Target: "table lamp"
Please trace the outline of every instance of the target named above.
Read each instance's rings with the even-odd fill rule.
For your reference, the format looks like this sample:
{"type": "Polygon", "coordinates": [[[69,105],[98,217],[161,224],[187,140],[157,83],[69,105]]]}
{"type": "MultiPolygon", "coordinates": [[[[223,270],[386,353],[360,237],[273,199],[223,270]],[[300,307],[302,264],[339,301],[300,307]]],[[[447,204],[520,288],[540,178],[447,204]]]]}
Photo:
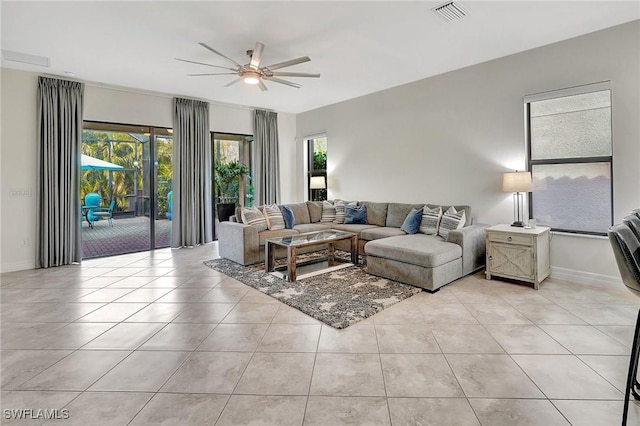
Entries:
{"type": "Polygon", "coordinates": [[[523,216],[523,203],[522,192],[532,192],[532,182],[531,173],[527,171],[520,172],[516,170],[515,172],[506,172],[503,176],[503,192],[512,192],[514,199],[514,221],[510,226],[520,227],[524,227],[524,224],[522,220],[523,216]]]}

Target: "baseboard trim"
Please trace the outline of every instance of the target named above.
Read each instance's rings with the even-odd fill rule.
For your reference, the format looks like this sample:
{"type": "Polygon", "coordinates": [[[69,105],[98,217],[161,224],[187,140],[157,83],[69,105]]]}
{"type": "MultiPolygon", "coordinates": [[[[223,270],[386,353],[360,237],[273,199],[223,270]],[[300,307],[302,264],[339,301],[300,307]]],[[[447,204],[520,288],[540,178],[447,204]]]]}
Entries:
{"type": "Polygon", "coordinates": [[[576,282],[582,282],[594,285],[617,285],[622,284],[621,278],[617,277],[604,275],[557,267],[551,267],[551,276],[558,279],[576,282]]]}
{"type": "Polygon", "coordinates": [[[5,263],[0,266],[0,273],[6,273],[19,271],[35,269],[35,262],[27,261],[22,261],[16,262],[5,263]]]}

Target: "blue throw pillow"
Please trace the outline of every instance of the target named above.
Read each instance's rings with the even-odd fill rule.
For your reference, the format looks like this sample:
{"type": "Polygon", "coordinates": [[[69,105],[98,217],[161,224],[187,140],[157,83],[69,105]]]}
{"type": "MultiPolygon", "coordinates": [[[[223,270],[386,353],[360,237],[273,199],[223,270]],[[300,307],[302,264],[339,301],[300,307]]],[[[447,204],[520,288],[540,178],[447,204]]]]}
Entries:
{"type": "Polygon", "coordinates": [[[363,204],[362,206],[353,206],[345,205],[345,217],[344,224],[367,224],[366,217],[366,205],[363,204]]]}
{"type": "Polygon", "coordinates": [[[281,206],[281,209],[283,217],[285,224],[285,229],[293,229],[293,228],[295,224],[295,220],[294,215],[292,209],[288,206],[281,206]]]}
{"type": "Polygon", "coordinates": [[[417,233],[421,223],[422,219],[423,209],[419,209],[412,208],[412,209],[405,219],[400,229],[409,234],[413,234],[417,233]]]}

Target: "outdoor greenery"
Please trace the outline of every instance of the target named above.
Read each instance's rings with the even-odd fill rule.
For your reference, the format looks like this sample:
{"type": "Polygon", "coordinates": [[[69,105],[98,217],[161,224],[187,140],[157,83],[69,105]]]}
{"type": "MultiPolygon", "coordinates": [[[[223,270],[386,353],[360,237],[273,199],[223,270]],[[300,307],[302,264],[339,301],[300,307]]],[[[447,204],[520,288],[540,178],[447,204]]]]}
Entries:
{"type": "MultiPolygon", "coordinates": [[[[134,195],[149,195],[148,189],[149,175],[149,135],[89,130],[83,130],[82,153],[86,155],[122,166],[123,170],[112,171],[102,170],[90,170],[82,171],[80,195],[82,200],[87,193],[95,192],[99,194],[102,200],[102,205],[107,206],[112,198],[116,203],[115,212],[122,212],[133,211],[137,205],[134,195]]],[[[167,194],[172,188],[172,147],[171,138],[159,138],[156,145],[157,155],[158,218],[164,218],[167,211],[167,194]]],[[[140,213],[149,214],[149,205],[145,200],[144,205],[139,205],[140,213]]],[[[137,200],[142,202],[142,197],[137,200]]]]}
{"type": "MultiPolygon", "coordinates": [[[[313,150],[313,164],[310,166],[311,176],[324,176],[326,180],[327,172],[326,173],[327,165],[327,137],[322,137],[310,140],[311,144],[309,148],[313,150]]],[[[327,200],[327,189],[312,189],[310,192],[310,199],[317,200],[327,200]]]]}
{"type": "Polygon", "coordinates": [[[326,151],[315,151],[313,154],[313,158],[314,162],[313,169],[316,170],[326,170],[327,160],[327,156],[326,151]]]}
{"type": "Polygon", "coordinates": [[[244,135],[220,134],[214,134],[214,196],[217,203],[227,203],[234,202],[246,206],[253,206],[254,200],[254,188],[252,182],[251,170],[249,165],[250,161],[247,157],[250,153],[250,143],[251,137],[244,135]],[[233,174],[240,172],[235,179],[233,174]]]}
{"type": "Polygon", "coordinates": [[[249,167],[237,161],[225,162],[219,160],[215,162],[214,172],[215,195],[219,203],[229,203],[238,201],[240,184],[241,178],[249,175],[250,171],[249,167]]]}

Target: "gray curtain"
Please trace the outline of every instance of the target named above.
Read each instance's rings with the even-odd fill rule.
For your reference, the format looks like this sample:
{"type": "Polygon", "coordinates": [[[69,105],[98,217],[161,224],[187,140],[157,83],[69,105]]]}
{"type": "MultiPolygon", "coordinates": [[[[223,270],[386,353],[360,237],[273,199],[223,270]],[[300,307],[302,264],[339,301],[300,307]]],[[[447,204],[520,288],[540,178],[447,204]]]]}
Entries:
{"type": "Polygon", "coordinates": [[[174,98],[174,133],[173,162],[174,166],[173,179],[173,192],[172,247],[194,246],[212,241],[213,233],[212,194],[212,143],[209,128],[209,106],[207,102],[178,98],[174,98]]]}
{"type": "Polygon", "coordinates": [[[38,241],[36,258],[37,266],[45,268],[80,262],[82,257],[81,238],[80,164],[81,152],[83,93],[84,87],[82,83],[43,77],[39,77],[37,94],[38,116],[37,123],[38,137],[37,218],[38,241]]]}
{"type": "Polygon", "coordinates": [[[255,194],[255,201],[256,205],[260,205],[278,203],[280,194],[279,167],[278,140],[277,113],[260,110],[255,110],[254,115],[254,133],[253,152],[254,174],[253,178],[255,194]]]}

